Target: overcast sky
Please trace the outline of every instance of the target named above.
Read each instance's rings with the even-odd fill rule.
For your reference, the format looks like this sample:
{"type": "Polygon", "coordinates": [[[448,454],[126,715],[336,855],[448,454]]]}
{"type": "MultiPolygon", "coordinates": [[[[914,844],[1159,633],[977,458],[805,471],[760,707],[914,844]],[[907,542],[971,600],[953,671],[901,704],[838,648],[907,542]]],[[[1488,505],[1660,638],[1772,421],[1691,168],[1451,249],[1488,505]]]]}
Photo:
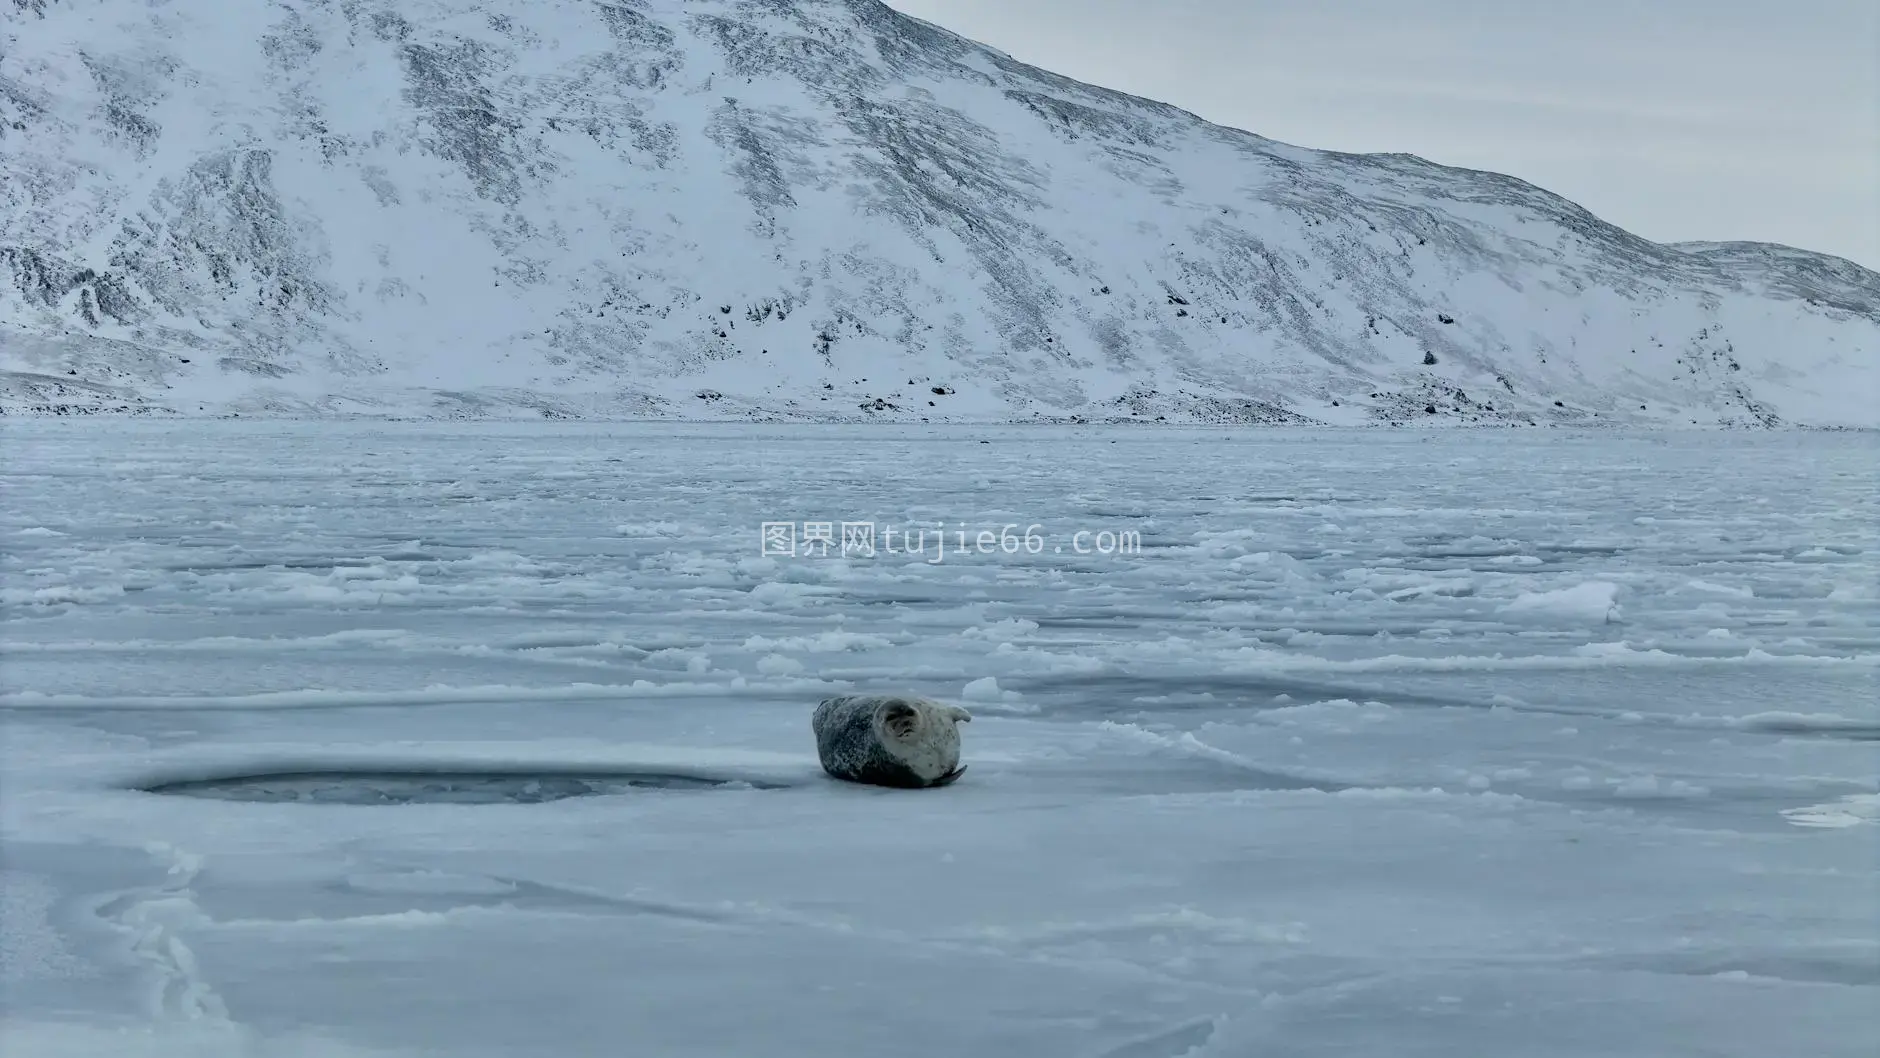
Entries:
{"type": "Polygon", "coordinates": [[[1880,270],[1880,4],[1868,0],[1260,0],[887,0],[890,5],[1060,74],[1181,106],[1209,120],[1299,145],[1353,151],[1407,151],[1441,163],[1509,173],[1568,197],[1631,231],[1656,240],[1755,239],[1835,253],[1880,270]]]}

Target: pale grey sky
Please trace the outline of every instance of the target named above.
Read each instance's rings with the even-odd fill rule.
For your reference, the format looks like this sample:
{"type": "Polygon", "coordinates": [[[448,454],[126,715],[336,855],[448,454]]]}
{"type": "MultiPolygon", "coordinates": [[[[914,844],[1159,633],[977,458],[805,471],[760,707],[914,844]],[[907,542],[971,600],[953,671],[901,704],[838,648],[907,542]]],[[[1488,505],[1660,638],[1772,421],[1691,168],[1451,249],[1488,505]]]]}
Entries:
{"type": "Polygon", "coordinates": [[[1019,0],[886,0],[892,6],[1066,76],[1181,106],[1209,120],[1304,146],[1354,151],[1406,151],[1443,163],[1512,174],[1572,199],[1612,222],[1654,240],[1756,239],[1830,252],[1880,270],[1880,2],[1873,0],[1019,0]]]}

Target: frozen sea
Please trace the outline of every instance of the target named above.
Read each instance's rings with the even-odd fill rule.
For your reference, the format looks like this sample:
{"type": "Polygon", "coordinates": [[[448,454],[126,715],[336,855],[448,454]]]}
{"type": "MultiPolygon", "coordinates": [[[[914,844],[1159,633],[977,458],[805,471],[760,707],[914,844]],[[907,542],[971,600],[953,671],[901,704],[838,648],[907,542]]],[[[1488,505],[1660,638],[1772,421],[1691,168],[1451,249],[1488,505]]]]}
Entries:
{"type": "Polygon", "coordinates": [[[75,422],[6,423],[0,501],[0,1052],[15,1056],[986,1058],[1873,1056],[1880,1048],[1880,450],[1872,435],[1131,429],[75,422]],[[966,704],[965,777],[946,790],[890,791],[835,783],[817,769],[808,715],[831,693],[904,689],[966,704]]]}

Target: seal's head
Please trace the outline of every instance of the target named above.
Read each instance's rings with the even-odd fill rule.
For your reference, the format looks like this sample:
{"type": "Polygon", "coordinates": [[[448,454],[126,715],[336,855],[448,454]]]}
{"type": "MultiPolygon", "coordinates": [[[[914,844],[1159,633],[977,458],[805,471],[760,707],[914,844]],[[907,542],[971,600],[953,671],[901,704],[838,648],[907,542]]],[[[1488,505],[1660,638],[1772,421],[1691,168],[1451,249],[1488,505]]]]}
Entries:
{"type": "Polygon", "coordinates": [[[924,698],[890,697],[882,699],[875,709],[875,725],[880,744],[887,755],[902,764],[925,784],[936,782],[957,768],[960,754],[960,738],[955,724],[972,719],[966,710],[924,698]]]}
{"type": "Polygon", "coordinates": [[[912,741],[920,730],[922,717],[921,712],[905,699],[890,699],[878,708],[877,721],[888,739],[895,742],[912,741]]]}

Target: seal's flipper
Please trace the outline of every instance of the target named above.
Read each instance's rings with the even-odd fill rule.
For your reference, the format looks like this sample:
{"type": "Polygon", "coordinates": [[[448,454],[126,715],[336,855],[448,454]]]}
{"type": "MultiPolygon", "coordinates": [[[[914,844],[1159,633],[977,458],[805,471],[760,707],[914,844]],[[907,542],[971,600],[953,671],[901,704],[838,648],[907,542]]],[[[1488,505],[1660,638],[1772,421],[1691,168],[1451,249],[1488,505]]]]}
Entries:
{"type": "Polygon", "coordinates": [[[931,784],[931,787],[937,788],[949,785],[958,779],[966,769],[967,765],[961,765],[942,776],[931,784]]]}

